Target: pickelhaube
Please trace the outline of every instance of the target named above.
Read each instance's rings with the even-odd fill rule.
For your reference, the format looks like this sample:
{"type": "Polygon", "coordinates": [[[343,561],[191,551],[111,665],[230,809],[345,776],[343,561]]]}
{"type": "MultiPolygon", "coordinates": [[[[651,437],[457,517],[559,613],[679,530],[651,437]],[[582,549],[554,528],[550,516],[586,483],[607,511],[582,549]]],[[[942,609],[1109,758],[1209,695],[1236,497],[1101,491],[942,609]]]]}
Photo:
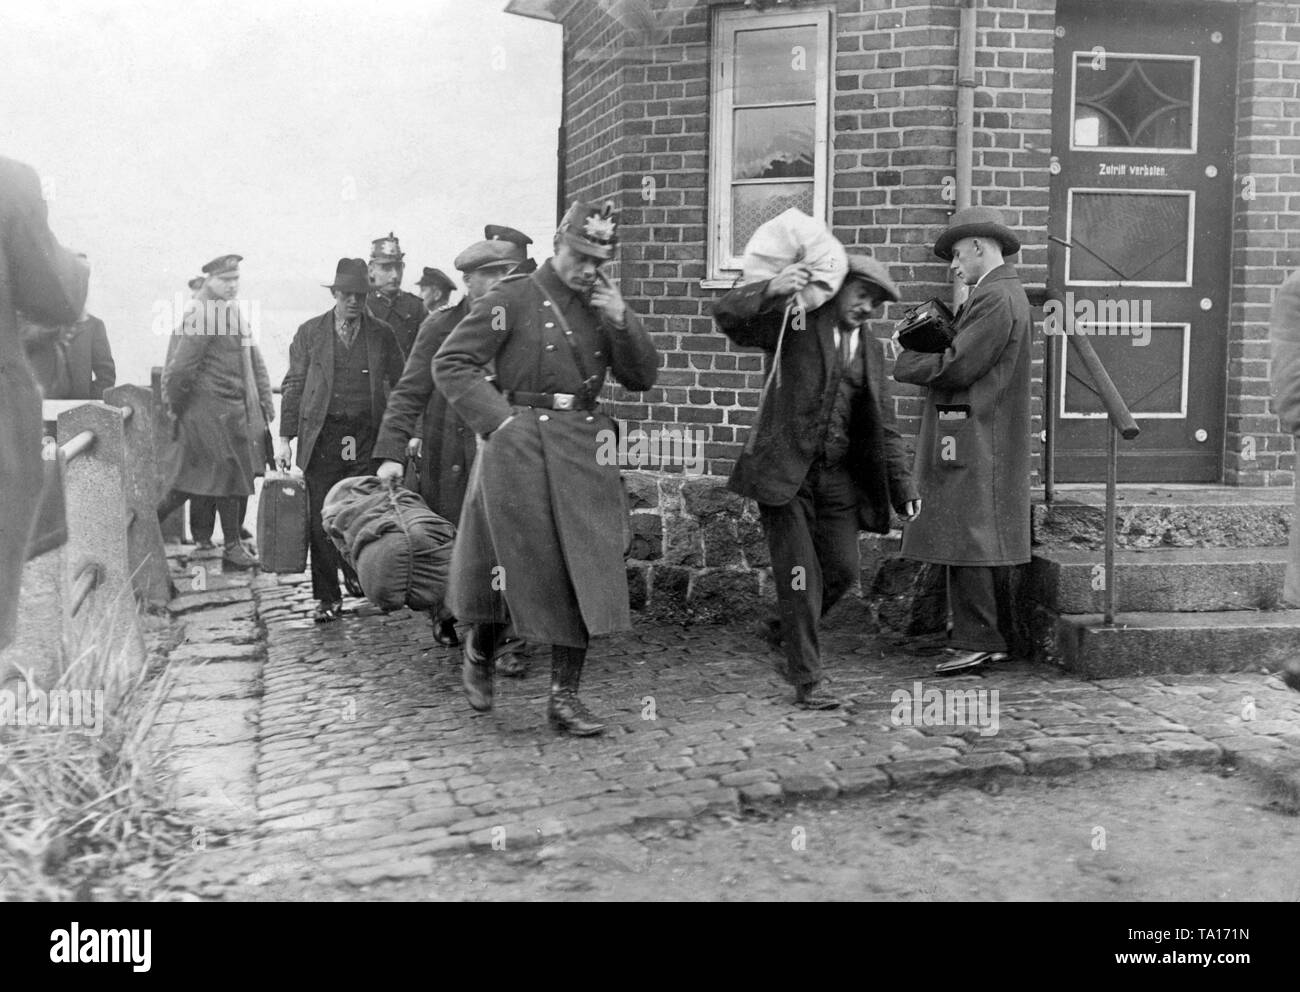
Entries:
{"type": "Polygon", "coordinates": [[[613,201],[607,201],[600,206],[575,200],[560,222],[557,233],[561,240],[580,252],[605,260],[613,258],[618,242],[613,201]]]}
{"type": "Polygon", "coordinates": [[[372,241],[372,250],[369,261],[378,261],[400,263],[404,260],[404,254],[401,250],[398,238],[391,231],[388,236],[379,238],[372,241]]]}

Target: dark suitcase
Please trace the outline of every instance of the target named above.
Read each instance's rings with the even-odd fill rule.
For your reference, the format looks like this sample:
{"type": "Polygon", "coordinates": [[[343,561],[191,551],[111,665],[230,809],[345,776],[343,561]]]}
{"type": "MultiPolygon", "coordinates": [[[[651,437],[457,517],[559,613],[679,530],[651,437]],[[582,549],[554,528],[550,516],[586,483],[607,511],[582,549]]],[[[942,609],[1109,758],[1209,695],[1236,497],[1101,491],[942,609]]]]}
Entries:
{"type": "Polygon", "coordinates": [[[257,541],[262,570],[278,573],[301,573],[306,569],[309,538],[309,508],[306,481],[300,477],[272,472],[265,477],[258,503],[257,541]]]}

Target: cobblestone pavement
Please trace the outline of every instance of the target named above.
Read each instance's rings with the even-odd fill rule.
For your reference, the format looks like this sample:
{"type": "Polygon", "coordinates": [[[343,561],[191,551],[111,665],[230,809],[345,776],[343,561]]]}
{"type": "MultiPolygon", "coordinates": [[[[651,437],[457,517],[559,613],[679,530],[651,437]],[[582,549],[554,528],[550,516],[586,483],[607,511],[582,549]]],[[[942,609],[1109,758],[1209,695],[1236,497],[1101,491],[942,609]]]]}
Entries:
{"type": "MultiPolygon", "coordinates": [[[[224,807],[209,803],[202,820],[221,841],[183,869],[180,876],[209,885],[323,875],[359,886],[427,874],[436,855],[477,847],[513,849],[554,839],[603,832],[651,819],[685,820],[710,812],[735,812],[745,804],[858,795],[921,785],[982,783],[992,777],[1068,774],[1092,768],[1149,769],[1226,764],[1256,774],[1294,810],[1300,791],[1300,697],[1268,674],[1139,677],[1083,683],[1056,671],[1013,662],[980,675],[932,678],[933,658],[874,634],[864,634],[865,611],[842,613],[823,638],[831,687],[852,702],[844,711],[801,712],[771,666],[774,657],[747,626],[648,626],[595,644],[584,676],[583,697],[611,726],[602,738],[560,737],[545,725],[550,652],[540,650],[526,679],[498,679],[495,711],[480,715],[468,708],[459,685],[459,654],[436,646],[424,615],[380,613],[363,601],[349,600],[342,622],[314,625],[307,585],[298,577],[259,576],[250,583],[180,598],[172,607],[187,629],[182,654],[215,665],[249,666],[255,659],[247,643],[253,612],[264,631],[265,655],[260,674],[258,712],[226,711],[240,723],[222,737],[221,719],[190,693],[197,719],[217,724],[213,746],[228,748],[216,778],[224,807]],[[957,725],[924,696],[931,689],[996,691],[997,723],[957,725]],[[897,705],[898,690],[921,695],[921,704],[897,705]],[[247,763],[248,789],[238,786],[240,761],[247,763]]],[[[248,693],[226,687],[227,701],[247,705],[248,693]]]]}

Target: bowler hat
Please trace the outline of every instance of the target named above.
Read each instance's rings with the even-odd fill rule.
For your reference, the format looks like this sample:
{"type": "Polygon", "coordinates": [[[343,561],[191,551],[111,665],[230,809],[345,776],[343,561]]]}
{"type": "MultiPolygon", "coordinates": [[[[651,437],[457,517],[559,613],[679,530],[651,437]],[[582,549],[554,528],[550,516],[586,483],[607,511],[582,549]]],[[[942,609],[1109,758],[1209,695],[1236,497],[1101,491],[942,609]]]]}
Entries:
{"type": "Polygon", "coordinates": [[[557,234],[561,240],[580,252],[604,260],[613,258],[618,242],[613,201],[607,201],[600,206],[575,200],[560,222],[557,234]]]}
{"type": "Polygon", "coordinates": [[[368,294],[371,288],[368,275],[366,262],[359,258],[341,258],[338,262],[334,279],[332,283],[324,287],[334,291],[368,294]]]}
{"type": "Polygon", "coordinates": [[[236,254],[224,254],[203,265],[201,271],[208,275],[219,274],[238,269],[238,263],[244,258],[236,254]]]}
{"type": "Polygon", "coordinates": [[[870,256],[851,254],[847,256],[848,270],[846,281],[855,278],[864,280],[880,288],[888,300],[899,301],[901,297],[896,285],[891,278],[887,266],[870,256]]]}
{"type": "Polygon", "coordinates": [[[424,267],[422,276],[415,284],[420,287],[431,286],[439,288],[446,295],[454,291],[455,285],[453,281],[440,270],[436,268],[424,267]]]}
{"type": "Polygon", "coordinates": [[[370,261],[401,263],[404,258],[404,254],[400,249],[399,239],[391,231],[388,236],[372,240],[372,251],[370,257],[370,261]]]}
{"type": "Polygon", "coordinates": [[[946,261],[952,261],[954,245],[962,239],[976,237],[991,238],[1000,244],[1004,255],[1015,255],[1021,248],[1020,239],[1005,225],[1002,213],[993,207],[974,206],[955,211],[950,220],[949,225],[936,241],[933,253],[946,261]]]}
{"type": "Polygon", "coordinates": [[[466,273],[489,266],[518,266],[523,260],[523,249],[513,242],[502,240],[483,240],[470,245],[456,257],[453,264],[460,271],[466,273]]]}

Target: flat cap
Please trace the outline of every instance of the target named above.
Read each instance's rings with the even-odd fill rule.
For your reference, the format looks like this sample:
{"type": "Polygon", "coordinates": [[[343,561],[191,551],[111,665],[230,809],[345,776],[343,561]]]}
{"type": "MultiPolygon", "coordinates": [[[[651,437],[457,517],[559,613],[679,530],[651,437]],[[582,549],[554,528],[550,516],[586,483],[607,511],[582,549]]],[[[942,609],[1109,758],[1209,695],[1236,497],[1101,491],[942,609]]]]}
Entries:
{"type": "Polygon", "coordinates": [[[901,297],[897,287],[890,276],[887,266],[870,256],[850,253],[847,257],[848,263],[848,272],[845,280],[858,278],[874,284],[883,290],[889,300],[899,301],[901,297]]]}
{"type": "Polygon", "coordinates": [[[470,245],[456,257],[453,263],[455,268],[462,272],[467,273],[488,266],[508,265],[516,266],[524,261],[523,249],[512,242],[504,240],[484,240],[470,245]]]}

